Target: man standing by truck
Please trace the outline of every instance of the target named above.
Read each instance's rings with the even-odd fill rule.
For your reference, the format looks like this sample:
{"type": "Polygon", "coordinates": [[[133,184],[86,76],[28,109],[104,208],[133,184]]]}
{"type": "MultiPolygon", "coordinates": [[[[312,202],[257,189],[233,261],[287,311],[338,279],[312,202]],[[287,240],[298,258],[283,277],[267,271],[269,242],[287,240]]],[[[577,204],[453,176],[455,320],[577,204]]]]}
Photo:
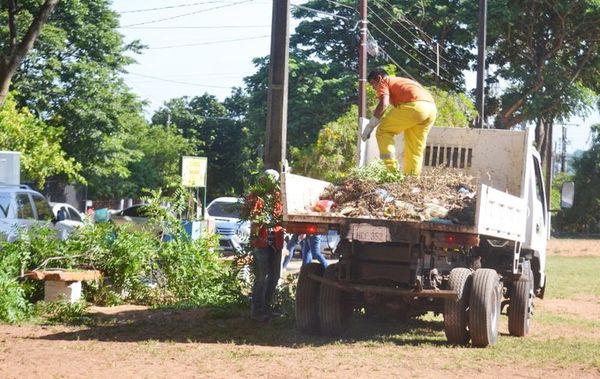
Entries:
{"type": "Polygon", "coordinates": [[[284,231],[282,227],[282,210],[279,180],[279,173],[269,168],[251,189],[242,204],[240,215],[241,219],[251,221],[251,239],[253,250],[254,275],[255,279],[252,287],[251,310],[251,318],[257,321],[266,321],[278,315],[272,308],[272,303],[280,275],[282,251],[284,243],[284,231]]]}
{"type": "Polygon", "coordinates": [[[437,111],[434,101],[430,93],[417,82],[408,78],[388,76],[387,72],[382,68],[377,68],[370,72],[367,79],[376,91],[379,102],[374,111],[373,116],[362,132],[362,140],[366,142],[375,127],[379,126],[376,132],[376,136],[381,158],[389,170],[397,170],[398,166],[395,156],[395,148],[394,137],[404,131],[404,148],[403,171],[405,175],[420,175],[427,136],[436,119],[437,111]],[[390,104],[395,107],[384,116],[384,113],[390,104]]]}

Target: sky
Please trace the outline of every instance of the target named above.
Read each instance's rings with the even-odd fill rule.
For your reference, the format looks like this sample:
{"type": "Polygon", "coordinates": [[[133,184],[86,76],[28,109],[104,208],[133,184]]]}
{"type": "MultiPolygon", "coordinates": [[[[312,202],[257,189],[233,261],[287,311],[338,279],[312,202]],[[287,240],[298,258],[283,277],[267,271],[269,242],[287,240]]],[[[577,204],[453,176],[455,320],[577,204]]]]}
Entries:
{"type": "MultiPolygon", "coordinates": [[[[229,96],[233,87],[243,87],[243,77],[251,75],[256,71],[251,59],[269,55],[272,11],[272,0],[113,0],[113,9],[121,14],[121,30],[126,42],[138,39],[149,48],[134,57],[138,63],[128,67],[128,73],[125,78],[126,82],[140,98],[147,101],[146,113],[151,116],[166,100],[183,96],[198,96],[208,93],[222,100],[229,96]]],[[[587,149],[589,145],[590,125],[600,122],[600,113],[595,109],[586,119],[574,118],[567,122],[567,153],[587,149]]],[[[555,141],[560,147],[561,125],[556,125],[554,132],[555,141]]],[[[302,4],[307,0],[291,0],[292,6],[302,4]]],[[[298,23],[290,18],[291,31],[298,23]]]]}

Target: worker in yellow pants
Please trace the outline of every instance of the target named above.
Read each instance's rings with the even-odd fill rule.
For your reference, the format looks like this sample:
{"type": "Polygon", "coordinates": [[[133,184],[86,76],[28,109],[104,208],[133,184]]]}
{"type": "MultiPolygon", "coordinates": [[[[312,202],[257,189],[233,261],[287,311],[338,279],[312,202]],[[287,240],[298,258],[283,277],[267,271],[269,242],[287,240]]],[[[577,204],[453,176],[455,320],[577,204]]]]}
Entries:
{"type": "Polygon", "coordinates": [[[390,170],[397,170],[397,162],[395,158],[395,148],[394,137],[398,134],[404,132],[404,147],[403,174],[420,176],[427,136],[431,127],[434,123],[437,113],[436,106],[430,93],[414,80],[398,77],[389,77],[384,69],[379,68],[370,72],[368,80],[377,92],[379,102],[373,113],[373,116],[363,130],[362,139],[366,142],[375,127],[379,126],[376,132],[376,136],[381,158],[390,170]],[[385,111],[391,102],[394,108],[382,118],[385,111]]]}

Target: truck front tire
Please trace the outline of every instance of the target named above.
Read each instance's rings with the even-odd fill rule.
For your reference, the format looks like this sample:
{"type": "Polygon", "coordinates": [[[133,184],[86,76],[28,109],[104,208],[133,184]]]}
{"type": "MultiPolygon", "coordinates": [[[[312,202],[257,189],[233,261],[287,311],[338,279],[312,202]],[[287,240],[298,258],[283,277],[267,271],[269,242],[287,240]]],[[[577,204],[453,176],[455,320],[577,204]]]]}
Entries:
{"type": "MultiPolygon", "coordinates": [[[[348,298],[348,294],[339,289],[334,286],[322,284],[320,288],[319,305],[319,317],[321,334],[325,335],[334,336],[342,334],[348,327],[350,323],[353,311],[352,304],[348,298]]],[[[337,264],[331,264],[325,269],[324,278],[333,280],[337,280],[337,264]]]]}
{"type": "Polygon", "coordinates": [[[319,297],[320,283],[310,278],[309,275],[311,274],[319,276],[323,276],[324,269],[322,265],[317,263],[310,263],[310,264],[302,266],[299,277],[296,292],[295,310],[296,324],[297,328],[302,332],[310,334],[317,334],[319,330],[319,297]]]}
{"type": "Polygon", "coordinates": [[[533,274],[529,263],[525,262],[522,275],[513,285],[510,295],[508,312],[508,327],[510,335],[521,337],[525,336],[529,333],[530,325],[530,321],[533,309],[533,300],[534,296],[533,289],[533,274]]]}
{"type": "Polygon", "coordinates": [[[496,271],[491,269],[478,269],[473,274],[473,280],[469,306],[469,329],[473,346],[478,347],[486,347],[496,344],[498,337],[498,325],[500,316],[501,300],[501,290],[499,277],[496,271]]]}
{"type": "Polygon", "coordinates": [[[470,338],[468,327],[468,319],[469,297],[471,292],[472,274],[472,270],[465,268],[454,268],[450,273],[448,283],[448,289],[456,291],[458,299],[446,299],[444,303],[444,329],[448,342],[452,344],[463,345],[467,344],[470,338]]]}

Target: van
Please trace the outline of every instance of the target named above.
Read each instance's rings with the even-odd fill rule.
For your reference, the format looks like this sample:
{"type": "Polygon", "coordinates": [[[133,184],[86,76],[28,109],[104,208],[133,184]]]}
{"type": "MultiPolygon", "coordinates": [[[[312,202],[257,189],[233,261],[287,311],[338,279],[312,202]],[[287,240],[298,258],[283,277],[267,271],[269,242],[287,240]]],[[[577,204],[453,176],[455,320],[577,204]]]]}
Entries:
{"type": "Polygon", "coordinates": [[[65,219],[65,214],[60,210],[57,217],[54,216],[52,208],[44,196],[25,185],[14,185],[0,184],[0,239],[12,242],[16,240],[21,230],[25,229],[29,229],[35,226],[41,226],[46,225],[55,228],[59,237],[65,233],[61,233],[59,222],[65,219]]]}

